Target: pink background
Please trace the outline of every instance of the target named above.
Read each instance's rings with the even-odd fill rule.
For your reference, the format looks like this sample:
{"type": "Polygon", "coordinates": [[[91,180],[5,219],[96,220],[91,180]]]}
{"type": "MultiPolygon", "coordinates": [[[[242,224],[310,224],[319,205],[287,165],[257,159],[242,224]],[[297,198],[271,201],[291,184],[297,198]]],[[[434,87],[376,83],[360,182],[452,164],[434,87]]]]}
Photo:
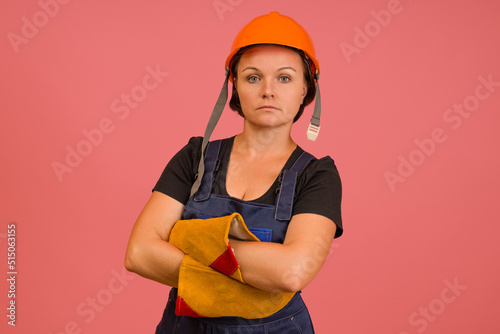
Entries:
{"type": "MultiPolygon", "coordinates": [[[[275,10],[297,19],[312,35],[321,64],[322,130],[316,143],[307,142],[304,134],[312,111],[310,107],[294,128],[294,140],[316,156],[331,155],[338,165],[344,186],[343,207],[345,235],[336,241],[320,275],[303,292],[318,333],[375,333],[379,334],[450,333],[499,333],[499,215],[500,70],[500,2],[491,0],[426,1],[422,0],[304,1],[237,0],[177,1],[73,1],[62,4],[54,0],[30,1],[4,1],[0,4],[1,66],[0,263],[1,277],[7,277],[7,224],[17,223],[16,328],[7,325],[8,285],[4,278],[0,284],[0,333],[153,333],[164,307],[169,288],[123,271],[123,259],[130,230],[169,158],[193,136],[202,134],[223,80],[223,63],[236,32],[253,17],[275,10]],[[66,161],[69,149],[84,152],[81,160],[66,161]],[[133,94],[137,101],[131,108],[120,100],[123,94],[133,94]],[[156,81],[149,77],[147,68],[163,72],[156,81]],[[54,163],[69,166],[58,177],[54,163]],[[452,109],[465,103],[463,116],[452,109]],[[93,134],[93,145],[83,133],[93,134]],[[480,80],[493,82],[488,88],[480,80]]],[[[242,120],[228,109],[212,138],[228,136],[240,131],[242,120]]]]}

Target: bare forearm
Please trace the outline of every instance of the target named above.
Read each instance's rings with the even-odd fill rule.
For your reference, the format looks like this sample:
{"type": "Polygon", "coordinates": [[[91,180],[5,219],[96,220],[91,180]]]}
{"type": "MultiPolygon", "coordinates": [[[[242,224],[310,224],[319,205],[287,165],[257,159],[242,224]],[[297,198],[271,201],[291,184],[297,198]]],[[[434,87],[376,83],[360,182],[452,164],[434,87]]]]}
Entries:
{"type": "Polygon", "coordinates": [[[280,292],[291,291],[298,291],[308,284],[312,276],[304,274],[304,264],[301,254],[293,248],[282,244],[264,242],[260,243],[254,242],[230,241],[235,251],[235,255],[241,268],[244,280],[249,284],[263,290],[280,292]]]}
{"type": "Polygon", "coordinates": [[[185,205],[164,194],[154,191],[138,218],[132,230],[125,256],[125,266],[128,270],[136,273],[144,277],[170,286],[177,287],[180,266],[185,254],[177,248],[167,242],[170,230],[177,220],[180,219],[185,205]]]}
{"type": "Polygon", "coordinates": [[[235,251],[235,255],[240,265],[243,277],[249,284],[261,289],[269,291],[298,291],[308,285],[317,274],[323,265],[328,255],[336,228],[332,221],[319,215],[309,214],[301,214],[294,217],[289,225],[286,238],[283,244],[264,242],[230,241],[235,251]]]}
{"type": "Polygon", "coordinates": [[[141,276],[172,287],[177,287],[178,283],[179,269],[184,256],[184,253],[164,240],[159,239],[155,239],[140,245],[129,245],[125,262],[126,269],[141,276]]]}

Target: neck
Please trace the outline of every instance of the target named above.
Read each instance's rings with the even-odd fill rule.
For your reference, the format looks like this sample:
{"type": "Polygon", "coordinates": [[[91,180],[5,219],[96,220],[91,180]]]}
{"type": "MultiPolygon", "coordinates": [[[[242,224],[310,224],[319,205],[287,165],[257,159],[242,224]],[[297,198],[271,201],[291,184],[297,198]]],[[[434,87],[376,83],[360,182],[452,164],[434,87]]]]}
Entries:
{"type": "Polygon", "coordinates": [[[280,129],[272,128],[266,129],[253,127],[244,122],[243,132],[236,136],[234,144],[235,148],[242,153],[244,153],[248,158],[252,158],[256,156],[264,157],[269,156],[278,156],[282,154],[288,156],[297,146],[291,137],[290,133],[290,129],[280,129]]]}

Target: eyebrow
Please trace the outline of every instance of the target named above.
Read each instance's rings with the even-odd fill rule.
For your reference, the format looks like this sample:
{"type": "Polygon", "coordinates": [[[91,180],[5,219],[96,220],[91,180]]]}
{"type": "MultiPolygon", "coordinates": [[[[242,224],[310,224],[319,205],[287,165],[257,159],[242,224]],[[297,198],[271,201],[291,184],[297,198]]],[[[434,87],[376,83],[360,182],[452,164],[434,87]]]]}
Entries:
{"type": "MultiPolygon", "coordinates": [[[[277,70],[279,71],[284,70],[288,70],[287,69],[294,71],[295,73],[296,71],[293,67],[287,66],[283,67],[282,67],[277,70]]],[[[258,68],[251,66],[249,66],[242,70],[242,72],[243,72],[247,70],[251,70],[260,71],[258,68]]]]}

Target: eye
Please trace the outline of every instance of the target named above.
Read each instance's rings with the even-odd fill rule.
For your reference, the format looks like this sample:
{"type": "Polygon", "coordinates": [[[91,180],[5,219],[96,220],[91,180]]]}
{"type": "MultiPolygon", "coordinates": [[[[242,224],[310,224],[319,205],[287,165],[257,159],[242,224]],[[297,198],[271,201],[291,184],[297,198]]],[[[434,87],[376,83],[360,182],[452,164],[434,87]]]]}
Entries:
{"type": "Polygon", "coordinates": [[[254,75],[251,75],[247,77],[248,82],[253,83],[257,82],[258,80],[259,82],[259,78],[258,77],[254,75]]]}
{"type": "Polygon", "coordinates": [[[292,81],[291,80],[291,78],[287,76],[281,76],[280,78],[279,76],[279,81],[284,83],[292,81]]]}

